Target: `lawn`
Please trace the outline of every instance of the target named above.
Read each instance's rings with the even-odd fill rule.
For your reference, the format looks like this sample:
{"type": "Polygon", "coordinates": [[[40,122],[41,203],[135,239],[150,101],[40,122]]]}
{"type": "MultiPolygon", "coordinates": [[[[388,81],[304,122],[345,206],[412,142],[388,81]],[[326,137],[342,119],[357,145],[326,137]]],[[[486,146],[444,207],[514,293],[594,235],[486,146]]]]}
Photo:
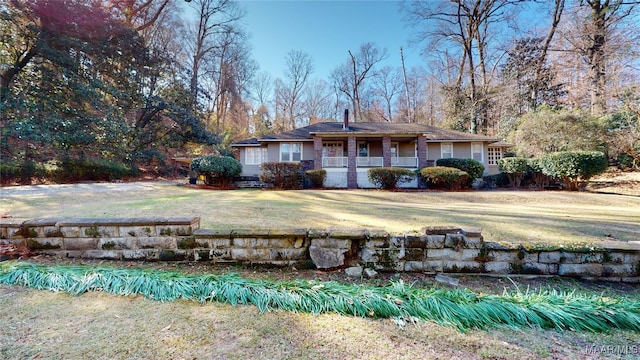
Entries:
{"type": "MultiPolygon", "coordinates": [[[[534,329],[516,330],[501,328],[463,332],[428,321],[402,325],[391,319],[370,319],[333,314],[313,315],[275,310],[261,314],[255,306],[208,303],[202,305],[191,301],[159,302],[140,297],[122,297],[99,292],[90,292],[77,297],[68,294],[36,290],[0,284],[0,358],[189,359],[301,358],[306,359],[411,359],[636,359],[640,351],[640,334],[626,331],[613,331],[606,334],[534,329]]],[[[16,187],[0,188],[0,213],[19,218],[68,217],[200,216],[202,227],[219,229],[276,227],[301,228],[363,227],[398,232],[420,231],[423,226],[442,225],[482,228],[486,240],[530,244],[579,244],[606,241],[640,241],[640,196],[616,194],[524,191],[390,192],[371,190],[324,190],[278,191],[249,190],[217,191],[188,188],[173,181],[160,182],[112,183],[16,187]]],[[[146,268],[194,273],[224,274],[232,272],[247,278],[277,280],[305,279],[359,284],[384,285],[399,279],[420,288],[445,287],[426,274],[382,274],[375,280],[350,279],[341,272],[325,272],[306,270],[221,267],[206,264],[124,263],[39,257],[30,261],[37,263],[146,268]]],[[[640,298],[640,287],[631,284],[591,283],[559,278],[513,278],[462,277],[459,286],[480,293],[500,294],[505,290],[535,291],[552,289],[616,298],[640,298]]]]}
{"type": "Polygon", "coordinates": [[[640,197],[636,196],[583,192],[539,191],[388,192],[373,190],[311,190],[291,191],[239,190],[227,191],[195,189],[183,186],[181,182],[140,182],[136,183],[110,183],[0,188],[0,213],[19,218],[68,217],[201,216],[201,227],[216,229],[251,228],[311,228],[318,229],[355,227],[386,230],[392,233],[418,232],[425,226],[455,225],[464,228],[481,228],[485,240],[510,243],[555,245],[594,244],[603,241],[637,241],[640,237],[640,197]]]}

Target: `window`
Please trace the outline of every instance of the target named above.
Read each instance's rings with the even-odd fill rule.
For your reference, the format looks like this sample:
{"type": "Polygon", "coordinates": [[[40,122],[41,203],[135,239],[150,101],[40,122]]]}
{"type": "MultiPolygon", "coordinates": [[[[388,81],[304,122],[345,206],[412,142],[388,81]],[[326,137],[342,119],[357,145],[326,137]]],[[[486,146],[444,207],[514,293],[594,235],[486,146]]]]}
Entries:
{"type": "Polygon", "coordinates": [[[452,158],[453,156],[453,143],[441,143],[441,158],[445,159],[446,158],[452,158]]]}
{"type": "Polygon", "coordinates": [[[341,142],[324,142],[323,145],[323,152],[322,156],[325,157],[342,157],[344,156],[343,147],[343,143],[341,142]]]}
{"type": "Polygon", "coordinates": [[[391,149],[391,157],[393,158],[397,158],[399,155],[399,143],[397,142],[393,142],[392,141],[390,151],[391,149]]]}
{"type": "Polygon", "coordinates": [[[258,147],[254,148],[248,147],[245,153],[245,163],[248,165],[259,165],[267,161],[267,148],[263,147],[258,147]]]}
{"type": "Polygon", "coordinates": [[[297,162],[301,160],[302,156],[302,143],[282,143],[280,146],[280,161],[285,162],[297,162]]]}
{"type": "Polygon", "coordinates": [[[482,163],[483,161],[483,143],[479,142],[472,142],[471,145],[471,158],[477,161],[482,163]]]}
{"type": "Polygon", "coordinates": [[[365,142],[359,142],[358,145],[358,151],[357,156],[360,157],[369,157],[369,144],[365,142]]]}
{"type": "Polygon", "coordinates": [[[490,165],[498,165],[498,161],[503,158],[503,154],[502,149],[501,147],[489,147],[488,150],[488,160],[487,164],[490,165]]]}

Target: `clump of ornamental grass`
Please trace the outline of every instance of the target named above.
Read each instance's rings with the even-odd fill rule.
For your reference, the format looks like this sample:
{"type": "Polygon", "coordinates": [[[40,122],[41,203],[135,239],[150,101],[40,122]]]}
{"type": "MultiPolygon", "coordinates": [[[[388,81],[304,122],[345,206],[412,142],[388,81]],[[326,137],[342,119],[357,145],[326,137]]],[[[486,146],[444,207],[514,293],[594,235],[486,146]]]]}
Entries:
{"type": "Polygon", "coordinates": [[[19,285],[44,290],[66,292],[77,296],[89,291],[100,291],[123,296],[141,296],[158,301],[191,300],[201,303],[216,302],[257,306],[261,312],[277,309],[315,314],[330,313],[373,318],[392,318],[399,322],[431,321],[461,330],[507,327],[512,329],[533,328],[594,332],[604,332],[616,329],[640,332],[640,301],[626,298],[613,298],[551,290],[505,292],[501,295],[479,294],[466,289],[429,289],[414,287],[401,281],[393,281],[389,285],[380,287],[305,280],[282,281],[248,280],[234,274],[216,275],[195,275],[144,269],[124,269],[81,266],[45,266],[21,262],[7,261],[0,266],[0,284],[19,285]]]}

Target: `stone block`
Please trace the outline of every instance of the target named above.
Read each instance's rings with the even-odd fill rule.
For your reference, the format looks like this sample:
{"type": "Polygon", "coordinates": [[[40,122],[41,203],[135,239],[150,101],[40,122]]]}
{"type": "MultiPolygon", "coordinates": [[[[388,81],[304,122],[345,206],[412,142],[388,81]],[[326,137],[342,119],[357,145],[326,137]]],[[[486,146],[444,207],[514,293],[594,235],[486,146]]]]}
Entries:
{"type": "Polygon", "coordinates": [[[177,249],[177,244],[176,239],[172,237],[138,237],[137,242],[138,248],[143,249],[177,249]]]}
{"type": "Polygon", "coordinates": [[[511,263],[504,261],[492,261],[484,263],[484,272],[492,274],[508,274],[512,273],[514,269],[512,267],[511,263]]]}
{"type": "Polygon", "coordinates": [[[303,260],[307,258],[307,250],[303,248],[299,249],[270,249],[270,254],[268,260],[303,260]]]}
{"type": "Polygon", "coordinates": [[[65,238],[63,242],[65,250],[96,250],[99,240],[98,238],[65,238]]]}
{"type": "Polygon", "coordinates": [[[151,261],[158,260],[159,256],[159,250],[155,249],[138,249],[134,250],[121,250],[122,260],[147,260],[151,261]]]}
{"type": "Polygon", "coordinates": [[[427,248],[430,249],[440,249],[444,248],[445,242],[445,235],[426,235],[427,239],[427,248]]]}
{"type": "Polygon", "coordinates": [[[231,246],[231,239],[227,238],[216,238],[218,239],[213,239],[209,240],[210,248],[215,248],[213,249],[222,248],[227,248],[231,246]]]}
{"type": "Polygon", "coordinates": [[[466,236],[468,237],[477,238],[481,238],[482,230],[481,228],[463,228],[465,229],[461,229],[461,233],[466,236]]]}
{"type": "Polygon", "coordinates": [[[573,276],[580,277],[585,276],[598,277],[602,275],[603,269],[603,264],[560,264],[558,270],[558,275],[563,276],[573,276]]]}
{"type": "Polygon", "coordinates": [[[416,272],[423,271],[424,269],[424,263],[421,261],[405,261],[404,267],[404,271],[411,272],[416,272]]]}
{"type": "Polygon", "coordinates": [[[82,258],[84,251],[77,250],[74,250],[70,251],[65,251],[64,253],[64,257],[71,258],[82,258]]]}
{"type": "Polygon", "coordinates": [[[367,239],[367,231],[364,229],[352,228],[340,229],[336,228],[334,229],[329,229],[328,232],[329,233],[328,237],[336,239],[345,239],[349,240],[358,239],[367,239]]]}
{"type": "Polygon", "coordinates": [[[323,248],[346,249],[351,249],[352,240],[346,239],[324,238],[311,239],[311,246],[323,247],[323,248]]]}
{"type": "Polygon", "coordinates": [[[385,262],[367,263],[366,264],[367,267],[382,271],[394,271],[398,272],[403,271],[405,266],[405,262],[403,261],[393,261],[389,262],[385,262]]]}
{"type": "Polygon", "coordinates": [[[345,269],[344,270],[344,271],[347,276],[357,278],[362,277],[363,273],[363,268],[360,266],[355,266],[353,267],[349,267],[345,269]]]}
{"type": "Polygon", "coordinates": [[[367,239],[365,242],[364,247],[367,248],[387,248],[390,246],[390,242],[388,238],[374,238],[372,239],[367,239]]]}
{"type": "Polygon", "coordinates": [[[425,227],[424,232],[425,235],[439,235],[456,234],[460,233],[462,229],[458,227],[440,226],[428,226],[430,227],[425,227]]]}
{"type": "Polygon", "coordinates": [[[407,248],[409,249],[405,249],[405,255],[402,260],[409,261],[423,261],[425,258],[425,251],[424,249],[414,248],[407,248]]]}
{"type": "Polygon", "coordinates": [[[521,261],[521,256],[523,257],[519,251],[515,250],[511,250],[501,251],[491,250],[487,254],[491,261],[500,262],[516,262],[521,261]]]}
{"type": "Polygon", "coordinates": [[[409,235],[405,237],[405,248],[409,249],[410,248],[426,249],[428,246],[427,240],[427,236],[413,236],[409,235]]]}
{"type": "Polygon", "coordinates": [[[366,231],[367,239],[372,240],[380,239],[387,240],[389,239],[390,235],[386,230],[380,229],[370,229],[366,231]]]}
{"type": "Polygon", "coordinates": [[[231,237],[231,230],[215,229],[199,229],[192,232],[192,235],[197,238],[213,238],[211,239],[223,238],[230,239],[231,237]]]}
{"type": "Polygon", "coordinates": [[[476,259],[480,255],[480,251],[475,249],[461,249],[459,252],[452,248],[446,248],[442,249],[426,249],[426,260],[441,260],[464,261],[471,261],[476,259]]]}
{"type": "Polygon", "coordinates": [[[128,250],[137,248],[137,240],[134,238],[100,238],[98,242],[98,248],[104,250],[128,250]]]}
{"type": "Polygon", "coordinates": [[[626,277],[637,276],[639,269],[637,264],[604,264],[602,267],[602,277],[608,277],[617,276],[626,277]]]}
{"type": "Polygon", "coordinates": [[[87,250],[82,253],[82,258],[96,259],[107,260],[120,260],[121,256],[121,252],[117,250],[87,250]]]}
{"type": "Polygon", "coordinates": [[[423,270],[427,272],[442,272],[444,268],[443,263],[445,263],[441,260],[429,260],[422,262],[423,264],[423,270]]]}
{"type": "Polygon", "coordinates": [[[293,243],[293,247],[296,248],[308,247],[310,242],[306,237],[296,237],[293,243]]]}
{"type": "Polygon", "coordinates": [[[345,250],[341,249],[321,247],[313,244],[313,239],[312,244],[309,248],[309,253],[312,260],[316,267],[320,269],[326,269],[339,267],[344,265],[345,258],[344,254],[345,250]]]}
{"type": "Polygon", "coordinates": [[[193,235],[194,230],[191,225],[156,225],[157,235],[162,236],[188,236],[193,235]]]}
{"type": "Polygon", "coordinates": [[[210,249],[210,259],[215,261],[226,260],[231,260],[232,258],[230,249],[223,249],[218,248],[214,249],[210,249]]]}
{"type": "Polygon", "coordinates": [[[156,230],[156,226],[152,225],[145,226],[119,226],[119,237],[153,237],[157,236],[156,230]]]}
{"type": "Polygon", "coordinates": [[[166,249],[160,249],[158,255],[158,260],[163,261],[194,261],[194,250],[166,249]]]}
{"type": "Polygon", "coordinates": [[[448,273],[478,273],[482,272],[482,263],[475,261],[443,261],[443,272],[448,273]]]}
{"type": "Polygon", "coordinates": [[[445,237],[445,242],[444,247],[447,248],[451,248],[460,249],[467,248],[465,235],[460,234],[447,234],[445,237]]]}
{"type": "Polygon", "coordinates": [[[78,226],[60,226],[59,228],[60,232],[64,238],[77,238],[81,237],[80,227],[78,226]]]}
{"type": "Polygon", "coordinates": [[[405,236],[403,235],[397,235],[399,236],[394,236],[390,237],[390,245],[391,247],[400,248],[404,247],[405,241],[405,236]]]}
{"type": "Polygon", "coordinates": [[[307,237],[307,233],[308,233],[307,229],[295,228],[277,228],[273,229],[270,229],[268,233],[270,238],[280,237],[291,238],[303,238],[307,237]]]}
{"type": "Polygon", "coordinates": [[[465,243],[465,247],[471,249],[478,249],[482,248],[483,244],[483,239],[480,237],[475,237],[465,236],[464,239],[465,243]]]}
{"type": "Polygon", "coordinates": [[[294,242],[295,240],[292,238],[270,238],[272,239],[268,239],[266,248],[270,248],[281,249],[293,248],[294,242]]]}
{"type": "Polygon", "coordinates": [[[584,253],[580,254],[580,263],[603,263],[604,257],[604,256],[602,252],[591,252],[587,253],[584,253]]]}
{"type": "Polygon", "coordinates": [[[64,246],[64,242],[63,238],[55,238],[49,237],[51,238],[32,238],[24,240],[19,240],[16,245],[19,245],[20,242],[25,241],[27,245],[30,249],[39,253],[43,253],[39,250],[51,250],[62,249],[64,246]]]}
{"type": "Polygon", "coordinates": [[[561,261],[561,259],[564,259],[562,255],[562,252],[558,251],[544,251],[539,253],[538,260],[539,263],[547,264],[550,263],[554,264],[558,264],[564,261],[565,260],[561,261]]]}
{"type": "Polygon", "coordinates": [[[231,248],[231,259],[239,261],[261,261],[259,260],[265,261],[270,259],[270,249],[245,249],[231,248]]]}
{"type": "Polygon", "coordinates": [[[514,269],[514,273],[526,274],[545,275],[555,275],[558,273],[558,269],[559,265],[558,264],[531,262],[533,263],[518,263],[512,264],[514,269]]]}

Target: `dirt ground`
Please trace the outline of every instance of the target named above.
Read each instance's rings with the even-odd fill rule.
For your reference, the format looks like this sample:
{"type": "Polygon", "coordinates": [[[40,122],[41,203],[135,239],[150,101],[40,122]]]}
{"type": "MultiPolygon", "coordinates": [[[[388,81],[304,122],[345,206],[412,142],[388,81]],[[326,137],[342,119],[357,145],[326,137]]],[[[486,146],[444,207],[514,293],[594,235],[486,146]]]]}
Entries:
{"type": "Polygon", "coordinates": [[[587,188],[588,191],[596,192],[620,194],[627,195],[640,196],[640,171],[630,172],[625,172],[617,170],[610,170],[610,171],[592,178],[587,188]]]}

